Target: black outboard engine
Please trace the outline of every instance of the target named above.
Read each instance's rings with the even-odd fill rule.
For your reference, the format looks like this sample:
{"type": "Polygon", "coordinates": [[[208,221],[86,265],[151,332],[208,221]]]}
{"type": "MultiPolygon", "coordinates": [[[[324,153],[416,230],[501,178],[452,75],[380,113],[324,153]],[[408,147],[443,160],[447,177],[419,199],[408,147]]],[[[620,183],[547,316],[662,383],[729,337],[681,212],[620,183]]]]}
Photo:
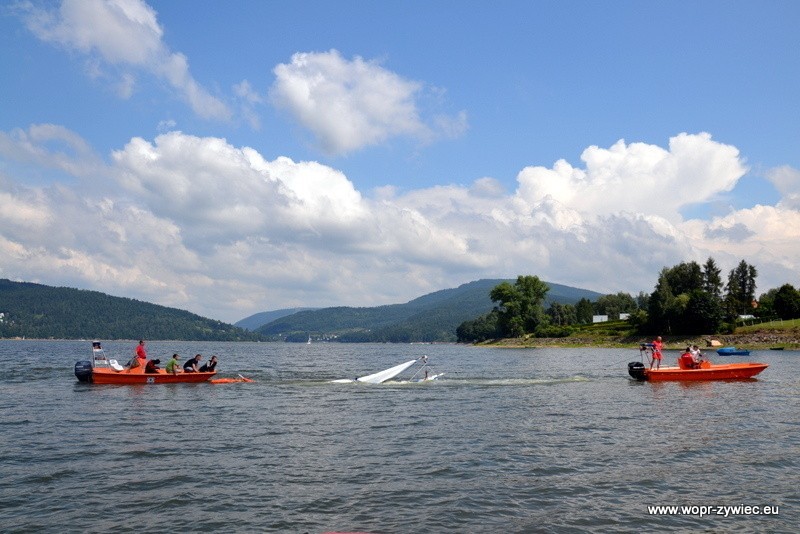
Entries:
{"type": "Polygon", "coordinates": [[[76,376],[80,382],[90,382],[92,374],[92,361],[78,361],[75,365],[74,371],[76,376]]]}
{"type": "Polygon", "coordinates": [[[628,364],[628,371],[631,377],[638,380],[646,380],[645,367],[642,362],[635,361],[628,364]]]}

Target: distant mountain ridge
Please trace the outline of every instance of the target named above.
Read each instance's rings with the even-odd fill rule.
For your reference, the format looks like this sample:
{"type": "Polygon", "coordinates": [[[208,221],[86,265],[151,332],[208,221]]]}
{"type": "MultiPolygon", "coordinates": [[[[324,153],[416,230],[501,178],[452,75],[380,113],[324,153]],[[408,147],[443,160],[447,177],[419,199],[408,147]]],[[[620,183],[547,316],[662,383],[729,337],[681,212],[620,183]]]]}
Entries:
{"type": "Polygon", "coordinates": [[[95,291],[58,287],[0,279],[0,338],[79,339],[127,339],[229,341],[262,340],[261,336],[229,324],[199,316],[186,311],[157,305],[128,298],[116,297],[95,291]]]}
{"type": "Polygon", "coordinates": [[[266,324],[286,316],[294,314],[302,311],[315,310],[319,308],[313,308],[300,307],[296,308],[289,308],[257,313],[234,323],[235,326],[249,330],[254,330],[266,324]]]}
{"type": "MultiPolygon", "coordinates": [[[[503,281],[514,283],[514,279],[482,279],[450,289],[445,289],[421,296],[406,303],[371,307],[335,307],[304,311],[285,315],[255,328],[256,332],[272,340],[306,341],[308,337],[330,339],[347,342],[443,342],[456,340],[456,328],[465,321],[474,319],[490,311],[494,305],[489,296],[490,290],[503,281]]],[[[547,282],[550,289],[547,295],[546,306],[553,302],[565,304],[576,304],[582,297],[593,301],[603,295],[596,292],[547,282]]]]}

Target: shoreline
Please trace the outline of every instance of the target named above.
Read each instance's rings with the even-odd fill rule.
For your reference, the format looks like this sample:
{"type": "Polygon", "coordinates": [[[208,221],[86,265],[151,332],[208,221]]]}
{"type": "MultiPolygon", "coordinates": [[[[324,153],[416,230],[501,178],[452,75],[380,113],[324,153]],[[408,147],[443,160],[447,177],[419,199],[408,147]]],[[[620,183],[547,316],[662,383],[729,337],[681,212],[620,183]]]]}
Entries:
{"type": "MultiPolygon", "coordinates": [[[[687,346],[696,344],[702,350],[715,352],[718,348],[733,346],[743,349],[754,350],[767,350],[775,348],[781,348],[789,350],[800,350],[800,335],[795,332],[780,333],[771,331],[742,334],[732,334],[705,336],[662,336],[665,350],[682,350],[687,346]],[[720,346],[711,346],[711,340],[719,341],[720,346]]],[[[653,340],[649,337],[616,337],[612,336],[600,337],[584,337],[577,336],[560,338],[536,338],[532,337],[500,339],[474,344],[478,346],[505,348],[636,348],[642,343],[647,343],[653,340]]]]}

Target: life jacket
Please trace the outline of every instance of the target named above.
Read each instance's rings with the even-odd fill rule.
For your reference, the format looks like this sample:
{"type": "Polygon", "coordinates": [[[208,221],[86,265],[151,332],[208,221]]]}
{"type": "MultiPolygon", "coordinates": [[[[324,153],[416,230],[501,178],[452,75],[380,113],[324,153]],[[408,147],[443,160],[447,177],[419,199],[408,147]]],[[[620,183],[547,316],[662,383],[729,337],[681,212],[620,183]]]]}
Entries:
{"type": "Polygon", "coordinates": [[[697,365],[692,354],[687,352],[681,355],[680,360],[680,367],[684,369],[692,369],[697,367],[697,365]]]}

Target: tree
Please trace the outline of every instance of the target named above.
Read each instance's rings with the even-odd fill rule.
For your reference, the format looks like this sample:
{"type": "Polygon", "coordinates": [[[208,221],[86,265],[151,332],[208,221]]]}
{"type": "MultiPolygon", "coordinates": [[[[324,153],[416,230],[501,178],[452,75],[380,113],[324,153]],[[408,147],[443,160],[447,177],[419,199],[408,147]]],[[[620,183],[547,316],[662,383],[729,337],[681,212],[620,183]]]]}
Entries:
{"type": "Polygon", "coordinates": [[[708,334],[717,332],[722,324],[723,318],[723,310],[718,299],[714,295],[702,290],[695,290],[690,293],[688,301],[683,317],[681,332],[687,334],[708,334]]]}
{"type": "Polygon", "coordinates": [[[546,312],[551,324],[561,326],[571,325],[577,323],[575,307],[570,304],[562,304],[554,301],[547,310],[546,312]]]}
{"type": "Polygon", "coordinates": [[[665,274],[669,282],[670,287],[674,295],[677,295],[690,292],[697,289],[703,289],[704,281],[703,273],[700,265],[695,262],[683,262],[667,270],[665,274]]]}
{"type": "Polygon", "coordinates": [[[721,269],[718,268],[713,258],[709,257],[703,267],[703,289],[709,294],[718,299],[722,299],[722,290],[723,284],[721,274],[721,269]]]}
{"type": "Polygon", "coordinates": [[[498,327],[498,311],[494,310],[474,320],[464,322],[456,329],[457,337],[457,341],[461,343],[473,343],[501,337],[498,327]]]}
{"type": "Polygon", "coordinates": [[[594,310],[592,302],[585,298],[581,298],[581,300],[577,303],[575,308],[576,314],[576,324],[591,324],[593,320],[594,310]]]}
{"type": "Polygon", "coordinates": [[[669,270],[665,267],[661,272],[654,291],[649,298],[648,309],[648,327],[655,332],[660,332],[671,333],[669,310],[674,299],[675,298],[668,280],[668,274],[669,270]]]}
{"type": "Polygon", "coordinates": [[[514,285],[507,282],[503,282],[492,289],[490,293],[491,300],[498,303],[496,307],[498,314],[498,324],[501,335],[505,337],[519,337],[527,333],[534,332],[538,326],[545,321],[543,303],[549,287],[536,276],[525,276],[519,275],[514,285]]]}
{"type": "Polygon", "coordinates": [[[757,270],[754,266],[747,264],[743,259],[734,270],[730,271],[726,288],[726,295],[725,300],[729,319],[734,319],[741,314],[746,314],[753,309],[753,305],[755,298],[757,270]]]}
{"type": "Polygon", "coordinates": [[[790,284],[785,284],[777,290],[774,297],[773,304],[774,311],[783,319],[791,319],[800,317],[800,292],[790,284]]]}
{"type": "Polygon", "coordinates": [[[599,314],[607,315],[613,319],[618,319],[621,313],[631,313],[637,310],[638,307],[635,299],[628,293],[621,292],[614,294],[604,295],[598,298],[595,308],[599,314]]]}

